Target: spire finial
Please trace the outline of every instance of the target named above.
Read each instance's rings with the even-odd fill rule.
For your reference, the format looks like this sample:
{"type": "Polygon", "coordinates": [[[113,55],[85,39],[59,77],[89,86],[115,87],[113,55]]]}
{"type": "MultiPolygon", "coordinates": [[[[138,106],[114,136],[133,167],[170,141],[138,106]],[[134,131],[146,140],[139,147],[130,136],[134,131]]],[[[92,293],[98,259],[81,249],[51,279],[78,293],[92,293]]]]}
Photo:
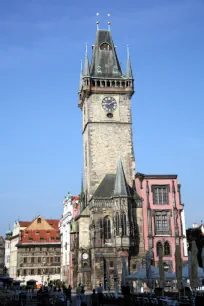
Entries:
{"type": "MultiPolygon", "coordinates": [[[[110,27],[111,23],[112,22],[108,21],[108,29],[110,32],[110,27]]],[[[107,16],[110,17],[110,13],[108,13],[107,16]]]]}
{"type": "MultiPolygon", "coordinates": [[[[97,30],[99,30],[99,21],[97,19],[96,23],[97,27],[97,30]]],[[[96,13],[97,18],[99,15],[99,13],[96,13]]]]}
{"type": "Polygon", "coordinates": [[[83,63],[81,59],[80,64],[80,70],[82,74],[83,71],[83,63]]]}
{"type": "Polygon", "coordinates": [[[129,58],[130,54],[129,49],[129,45],[127,45],[127,55],[129,58]]]}
{"type": "Polygon", "coordinates": [[[88,52],[88,43],[86,41],[86,55],[88,52]]]}

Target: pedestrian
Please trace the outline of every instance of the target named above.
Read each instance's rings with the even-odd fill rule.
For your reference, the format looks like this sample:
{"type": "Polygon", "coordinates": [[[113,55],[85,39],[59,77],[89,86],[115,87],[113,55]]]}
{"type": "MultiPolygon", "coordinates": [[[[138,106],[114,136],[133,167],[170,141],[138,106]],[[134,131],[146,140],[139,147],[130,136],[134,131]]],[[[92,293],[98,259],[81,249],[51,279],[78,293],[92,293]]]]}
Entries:
{"type": "Polygon", "coordinates": [[[97,286],[97,290],[98,296],[99,306],[102,305],[103,306],[103,287],[101,283],[100,283],[98,288],[97,286]]]}
{"type": "Polygon", "coordinates": [[[70,285],[69,284],[67,291],[67,297],[69,302],[71,303],[72,302],[71,295],[72,291],[71,293],[72,289],[70,285]]]}
{"type": "Polygon", "coordinates": [[[95,291],[95,289],[93,289],[93,292],[91,296],[91,305],[93,306],[97,306],[98,304],[98,297],[95,291]]]}
{"type": "Polygon", "coordinates": [[[86,290],[82,289],[80,298],[81,302],[81,306],[87,306],[87,296],[85,295],[85,291],[86,290]]]}
{"type": "Polygon", "coordinates": [[[80,306],[81,304],[81,298],[80,300],[81,292],[81,284],[79,284],[76,289],[76,306],[80,306]]]}

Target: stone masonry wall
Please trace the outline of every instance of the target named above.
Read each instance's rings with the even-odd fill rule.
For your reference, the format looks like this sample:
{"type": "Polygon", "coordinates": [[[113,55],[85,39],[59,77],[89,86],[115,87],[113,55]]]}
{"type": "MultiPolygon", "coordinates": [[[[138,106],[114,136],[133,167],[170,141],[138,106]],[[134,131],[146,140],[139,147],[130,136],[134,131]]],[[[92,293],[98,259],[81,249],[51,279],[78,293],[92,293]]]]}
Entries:
{"type": "Polygon", "coordinates": [[[116,173],[117,162],[119,153],[122,161],[127,181],[131,186],[134,177],[135,167],[133,147],[132,136],[132,130],[131,115],[130,100],[127,95],[112,95],[117,102],[117,109],[114,111],[112,119],[107,118],[107,114],[102,107],[102,101],[105,95],[92,95],[85,103],[86,110],[84,120],[84,124],[89,123],[86,127],[83,134],[84,156],[84,180],[85,186],[88,190],[88,196],[90,196],[96,189],[106,173],[116,173]]]}

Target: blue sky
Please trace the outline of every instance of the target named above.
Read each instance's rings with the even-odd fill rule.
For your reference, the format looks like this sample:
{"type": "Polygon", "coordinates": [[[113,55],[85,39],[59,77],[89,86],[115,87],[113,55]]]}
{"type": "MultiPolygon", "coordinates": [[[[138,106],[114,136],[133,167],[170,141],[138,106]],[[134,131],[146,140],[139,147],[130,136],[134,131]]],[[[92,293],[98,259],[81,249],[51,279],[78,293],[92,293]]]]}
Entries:
{"type": "Polygon", "coordinates": [[[39,214],[49,218],[60,218],[62,211],[62,201],[68,191],[75,195],[79,193],[82,161],[81,113],[77,106],[77,94],[79,83],[80,60],[84,58],[85,43],[88,42],[90,55],[96,32],[96,12],[100,13],[100,28],[107,28],[107,13],[111,13],[112,33],[123,69],[126,61],[126,45],[129,44],[134,75],[136,92],[132,100],[134,142],[137,171],[149,174],[178,174],[182,189],[182,199],[185,205],[187,225],[204,220],[203,207],[203,179],[204,125],[203,121],[204,107],[204,18],[204,2],[200,0],[145,0],[109,1],[27,0],[0,0],[0,176],[0,234],[4,235],[9,225],[17,219],[30,220],[39,214]]]}

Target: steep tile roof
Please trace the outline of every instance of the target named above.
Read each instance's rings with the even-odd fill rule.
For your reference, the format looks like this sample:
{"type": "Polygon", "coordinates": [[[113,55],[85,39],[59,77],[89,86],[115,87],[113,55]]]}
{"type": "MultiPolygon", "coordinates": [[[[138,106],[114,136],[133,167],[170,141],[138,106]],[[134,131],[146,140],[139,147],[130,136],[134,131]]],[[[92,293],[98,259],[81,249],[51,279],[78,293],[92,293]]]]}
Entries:
{"type": "Polygon", "coordinates": [[[25,227],[30,226],[28,225],[32,222],[28,221],[19,221],[20,228],[21,227],[25,227]]]}
{"type": "Polygon", "coordinates": [[[60,233],[58,229],[50,230],[26,230],[26,229],[21,231],[21,239],[19,242],[19,244],[26,244],[31,243],[29,244],[36,243],[43,243],[41,244],[48,243],[53,243],[60,242],[60,233]]]}

